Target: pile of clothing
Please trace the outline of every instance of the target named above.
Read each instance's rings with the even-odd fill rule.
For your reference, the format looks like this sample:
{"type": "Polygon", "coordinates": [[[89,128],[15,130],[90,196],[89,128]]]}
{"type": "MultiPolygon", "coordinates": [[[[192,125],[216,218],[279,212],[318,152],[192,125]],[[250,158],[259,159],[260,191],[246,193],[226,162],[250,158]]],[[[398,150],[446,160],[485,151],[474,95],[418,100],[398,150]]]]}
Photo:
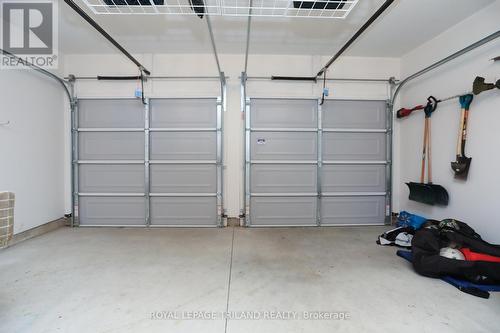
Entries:
{"type": "Polygon", "coordinates": [[[401,211],[398,215],[396,223],[396,228],[390,230],[379,236],[376,242],[380,245],[391,246],[396,246],[409,249],[411,248],[411,243],[416,230],[420,229],[421,227],[427,220],[426,218],[421,216],[404,211],[401,211]]]}
{"type": "Polygon", "coordinates": [[[440,221],[427,219],[423,217],[406,212],[401,212],[398,217],[397,228],[390,230],[379,236],[377,243],[381,245],[392,245],[412,249],[412,263],[416,272],[422,275],[435,278],[449,276],[479,284],[500,284],[500,245],[491,244],[487,242],[466,223],[452,219],[447,219],[440,221]]]}
{"type": "Polygon", "coordinates": [[[488,243],[468,225],[463,222],[451,219],[446,219],[441,221],[429,220],[425,222],[419,230],[415,232],[412,242],[413,266],[417,273],[430,277],[450,276],[479,284],[500,284],[500,246],[488,243]]]}

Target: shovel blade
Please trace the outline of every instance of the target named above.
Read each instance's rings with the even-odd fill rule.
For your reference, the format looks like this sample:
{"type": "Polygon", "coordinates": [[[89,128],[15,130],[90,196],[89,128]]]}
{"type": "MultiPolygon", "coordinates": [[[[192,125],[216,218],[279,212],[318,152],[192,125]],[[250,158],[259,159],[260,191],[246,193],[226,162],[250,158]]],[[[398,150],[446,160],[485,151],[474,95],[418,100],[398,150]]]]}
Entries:
{"type": "Polygon", "coordinates": [[[470,167],[472,158],[467,157],[463,156],[458,156],[456,161],[455,162],[451,162],[451,167],[455,174],[455,178],[460,179],[466,180],[468,176],[468,174],[470,167]]]}
{"type": "Polygon", "coordinates": [[[409,187],[410,192],[409,197],[410,200],[430,205],[440,205],[447,206],[449,202],[449,195],[447,191],[443,186],[435,184],[430,184],[410,182],[405,184],[409,187]]]}
{"type": "Polygon", "coordinates": [[[409,200],[410,200],[430,205],[435,205],[437,201],[436,193],[432,186],[428,184],[420,183],[410,182],[405,184],[409,187],[410,194],[409,192],[409,200]]]}
{"type": "Polygon", "coordinates": [[[443,186],[435,184],[429,184],[427,185],[432,187],[435,194],[435,198],[436,198],[435,204],[445,206],[447,206],[449,202],[449,195],[447,191],[443,186]]]}

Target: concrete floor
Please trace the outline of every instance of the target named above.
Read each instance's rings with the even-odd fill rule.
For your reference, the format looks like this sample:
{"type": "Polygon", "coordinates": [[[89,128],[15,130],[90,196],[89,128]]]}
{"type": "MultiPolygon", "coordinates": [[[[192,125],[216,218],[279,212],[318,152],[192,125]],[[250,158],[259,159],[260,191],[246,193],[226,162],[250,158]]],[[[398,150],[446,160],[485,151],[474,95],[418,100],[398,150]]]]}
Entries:
{"type": "Polygon", "coordinates": [[[409,264],[395,255],[396,248],[376,246],[375,239],[386,227],[359,228],[227,229],[77,229],[63,228],[0,251],[0,332],[177,332],[229,333],[256,332],[455,332],[499,332],[500,295],[494,293],[489,300],[472,297],[439,280],[424,278],[415,274],[409,264]],[[343,320],[307,320],[303,318],[303,311],[310,313],[316,311],[332,313],[345,312],[349,317],[343,320]],[[240,317],[244,315],[265,316],[265,320],[224,320],[221,315],[227,311],[240,317]],[[180,317],[195,315],[201,311],[211,311],[214,319],[194,320],[180,317]],[[285,311],[301,319],[270,320],[267,316],[278,315],[285,311]]]}

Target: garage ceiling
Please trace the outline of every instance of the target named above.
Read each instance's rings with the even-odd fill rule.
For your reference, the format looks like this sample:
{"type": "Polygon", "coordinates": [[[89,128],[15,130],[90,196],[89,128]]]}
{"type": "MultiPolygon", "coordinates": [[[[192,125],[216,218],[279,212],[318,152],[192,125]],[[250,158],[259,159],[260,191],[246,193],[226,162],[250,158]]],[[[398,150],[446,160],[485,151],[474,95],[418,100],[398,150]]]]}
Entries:
{"type": "MultiPolygon", "coordinates": [[[[347,54],[353,56],[400,57],[426,41],[436,36],[455,24],[495,1],[496,0],[401,0],[395,2],[389,9],[350,49],[347,54]]],[[[330,55],[341,47],[346,40],[365,22],[384,1],[380,0],[361,1],[346,19],[318,20],[294,18],[252,18],[251,53],[264,54],[330,55]]],[[[211,49],[205,22],[193,16],[132,15],[116,16],[90,14],[94,19],[132,53],[209,53],[211,49]]],[[[61,51],[66,54],[84,54],[117,53],[115,49],[65,4],[60,0],[60,43],[61,51]]],[[[244,52],[246,32],[246,18],[238,17],[213,17],[214,30],[218,48],[220,53],[238,54],[244,52]]],[[[79,0],[79,4],[84,7],[83,3],[79,0]]]]}

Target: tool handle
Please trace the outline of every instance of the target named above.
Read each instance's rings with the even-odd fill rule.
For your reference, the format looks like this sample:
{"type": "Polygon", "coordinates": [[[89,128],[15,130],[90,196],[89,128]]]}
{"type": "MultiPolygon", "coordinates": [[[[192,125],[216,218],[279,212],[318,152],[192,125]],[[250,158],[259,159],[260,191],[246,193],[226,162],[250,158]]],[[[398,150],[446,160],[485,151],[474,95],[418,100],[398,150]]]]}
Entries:
{"type": "Polygon", "coordinates": [[[428,118],[425,118],[424,128],[423,145],[422,153],[421,170],[420,183],[424,183],[425,181],[425,173],[426,153],[427,144],[428,130],[428,118]]]}
{"type": "Polygon", "coordinates": [[[431,126],[430,117],[426,117],[428,118],[424,118],[428,121],[427,139],[427,160],[428,164],[427,168],[428,178],[428,183],[432,185],[432,160],[431,141],[431,126]]]}
{"type": "Polygon", "coordinates": [[[423,105],[419,105],[415,107],[410,109],[406,108],[402,108],[398,110],[396,114],[397,118],[403,118],[409,116],[413,111],[425,109],[423,105]]]}
{"type": "Polygon", "coordinates": [[[462,156],[462,141],[464,125],[465,113],[465,109],[463,108],[462,107],[461,111],[459,129],[459,133],[457,142],[456,155],[458,156],[462,156]]]}
{"type": "Polygon", "coordinates": [[[464,156],[465,156],[465,148],[467,136],[467,126],[469,114],[469,110],[465,108],[461,136],[461,155],[464,156]]]}

